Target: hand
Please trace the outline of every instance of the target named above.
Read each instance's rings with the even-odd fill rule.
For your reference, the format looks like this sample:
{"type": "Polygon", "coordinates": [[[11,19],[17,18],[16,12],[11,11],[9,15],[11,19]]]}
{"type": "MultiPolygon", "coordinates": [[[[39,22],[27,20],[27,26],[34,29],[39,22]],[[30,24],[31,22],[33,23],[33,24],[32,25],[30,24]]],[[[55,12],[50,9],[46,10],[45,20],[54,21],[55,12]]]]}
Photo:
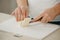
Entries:
{"type": "Polygon", "coordinates": [[[51,8],[44,11],[44,12],[33,19],[32,22],[40,21],[41,22],[46,23],[52,21],[54,18],[55,20],[55,18],[58,14],[55,10],[54,8],[51,8]]]}
{"type": "Polygon", "coordinates": [[[28,8],[26,7],[18,7],[12,12],[12,16],[13,14],[15,16],[17,21],[21,21],[25,19],[23,18],[26,18],[28,15],[28,8]]]}

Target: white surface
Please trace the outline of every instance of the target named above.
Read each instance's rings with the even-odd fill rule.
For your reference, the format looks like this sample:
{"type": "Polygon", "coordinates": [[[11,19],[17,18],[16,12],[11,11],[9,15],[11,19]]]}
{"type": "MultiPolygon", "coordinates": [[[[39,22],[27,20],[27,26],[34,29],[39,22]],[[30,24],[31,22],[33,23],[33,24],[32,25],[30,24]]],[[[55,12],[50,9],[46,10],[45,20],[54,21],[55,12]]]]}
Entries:
{"type": "Polygon", "coordinates": [[[11,18],[7,16],[8,15],[3,16],[4,14],[0,14],[1,16],[0,15],[0,19],[2,15],[3,17],[3,19],[6,21],[2,22],[0,20],[0,30],[5,30],[3,31],[11,32],[17,34],[15,33],[20,34],[32,37],[32,38],[41,39],[42,39],[51,33],[59,28],[59,26],[50,24],[37,23],[33,23],[31,24],[27,27],[23,27],[19,26],[14,17],[11,17],[11,18]],[[8,17],[9,20],[4,19],[4,18],[8,17]]]}
{"type": "Polygon", "coordinates": [[[24,31],[25,32],[21,33],[27,36],[31,36],[30,37],[38,39],[42,39],[47,36],[51,33],[58,29],[59,27],[56,25],[49,24],[45,24],[37,22],[38,23],[33,23],[31,24],[27,27],[20,27],[24,29],[24,31]]]}
{"type": "Polygon", "coordinates": [[[11,32],[16,34],[17,32],[17,34],[21,32],[18,32],[21,30],[20,27],[16,21],[15,17],[11,16],[11,15],[0,13],[0,30],[5,30],[3,31],[11,32]]]}

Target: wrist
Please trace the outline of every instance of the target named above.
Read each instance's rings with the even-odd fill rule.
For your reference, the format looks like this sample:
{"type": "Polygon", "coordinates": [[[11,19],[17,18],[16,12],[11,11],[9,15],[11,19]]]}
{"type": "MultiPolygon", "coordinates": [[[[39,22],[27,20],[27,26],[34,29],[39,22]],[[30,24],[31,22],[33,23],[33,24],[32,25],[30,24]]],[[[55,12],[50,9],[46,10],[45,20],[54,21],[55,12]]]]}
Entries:
{"type": "Polygon", "coordinates": [[[28,1],[26,0],[17,0],[17,6],[28,6],[28,1]]]}
{"type": "Polygon", "coordinates": [[[19,8],[24,9],[28,9],[28,6],[18,6],[19,8]]]}
{"type": "Polygon", "coordinates": [[[28,5],[26,4],[20,3],[16,6],[23,7],[28,7],[28,5]]]}
{"type": "Polygon", "coordinates": [[[53,8],[54,12],[55,10],[56,15],[60,15],[60,3],[56,4],[53,8]]]}

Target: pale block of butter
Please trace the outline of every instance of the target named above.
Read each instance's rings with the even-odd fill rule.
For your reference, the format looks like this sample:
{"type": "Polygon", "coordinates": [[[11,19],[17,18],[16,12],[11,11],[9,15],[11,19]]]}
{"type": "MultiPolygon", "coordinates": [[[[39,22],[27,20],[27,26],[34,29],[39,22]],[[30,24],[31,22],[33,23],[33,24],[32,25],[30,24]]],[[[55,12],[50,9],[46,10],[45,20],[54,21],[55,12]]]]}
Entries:
{"type": "Polygon", "coordinates": [[[22,21],[20,21],[18,22],[20,26],[25,27],[27,27],[28,26],[30,21],[31,21],[31,18],[26,18],[22,21]]]}

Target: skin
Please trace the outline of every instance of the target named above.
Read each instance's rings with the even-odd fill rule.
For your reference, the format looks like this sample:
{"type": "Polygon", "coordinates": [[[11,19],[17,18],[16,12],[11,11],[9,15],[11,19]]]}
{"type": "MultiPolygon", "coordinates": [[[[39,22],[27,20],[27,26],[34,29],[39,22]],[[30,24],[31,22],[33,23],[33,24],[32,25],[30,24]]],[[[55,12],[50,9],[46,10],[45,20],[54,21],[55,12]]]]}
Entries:
{"type": "Polygon", "coordinates": [[[60,3],[57,4],[53,7],[45,10],[44,12],[33,19],[32,22],[36,22],[39,21],[45,23],[52,21],[54,19],[55,19],[56,16],[60,15],[60,3]],[[40,18],[41,20],[39,20],[40,18]],[[42,18],[43,19],[41,19],[41,18],[42,18]]]}
{"type": "MultiPolygon", "coordinates": [[[[44,12],[37,16],[32,20],[32,22],[36,22],[39,21],[45,23],[52,21],[54,19],[55,19],[56,16],[60,15],[60,3],[57,4],[53,7],[45,10],[44,12]],[[41,20],[39,20],[40,18],[41,20]],[[42,19],[41,18],[42,16],[42,19]]],[[[28,8],[21,8],[21,6],[28,7],[28,5],[27,0],[16,0],[17,2],[17,8],[12,12],[12,16],[13,15],[16,17],[17,21],[25,20],[23,19],[26,18],[28,15],[28,8]]]]}
{"type": "Polygon", "coordinates": [[[28,16],[28,5],[27,0],[16,0],[17,4],[17,8],[12,12],[13,13],[11,14],[15,16],[17,21],[21,21],[28,16]]]}

